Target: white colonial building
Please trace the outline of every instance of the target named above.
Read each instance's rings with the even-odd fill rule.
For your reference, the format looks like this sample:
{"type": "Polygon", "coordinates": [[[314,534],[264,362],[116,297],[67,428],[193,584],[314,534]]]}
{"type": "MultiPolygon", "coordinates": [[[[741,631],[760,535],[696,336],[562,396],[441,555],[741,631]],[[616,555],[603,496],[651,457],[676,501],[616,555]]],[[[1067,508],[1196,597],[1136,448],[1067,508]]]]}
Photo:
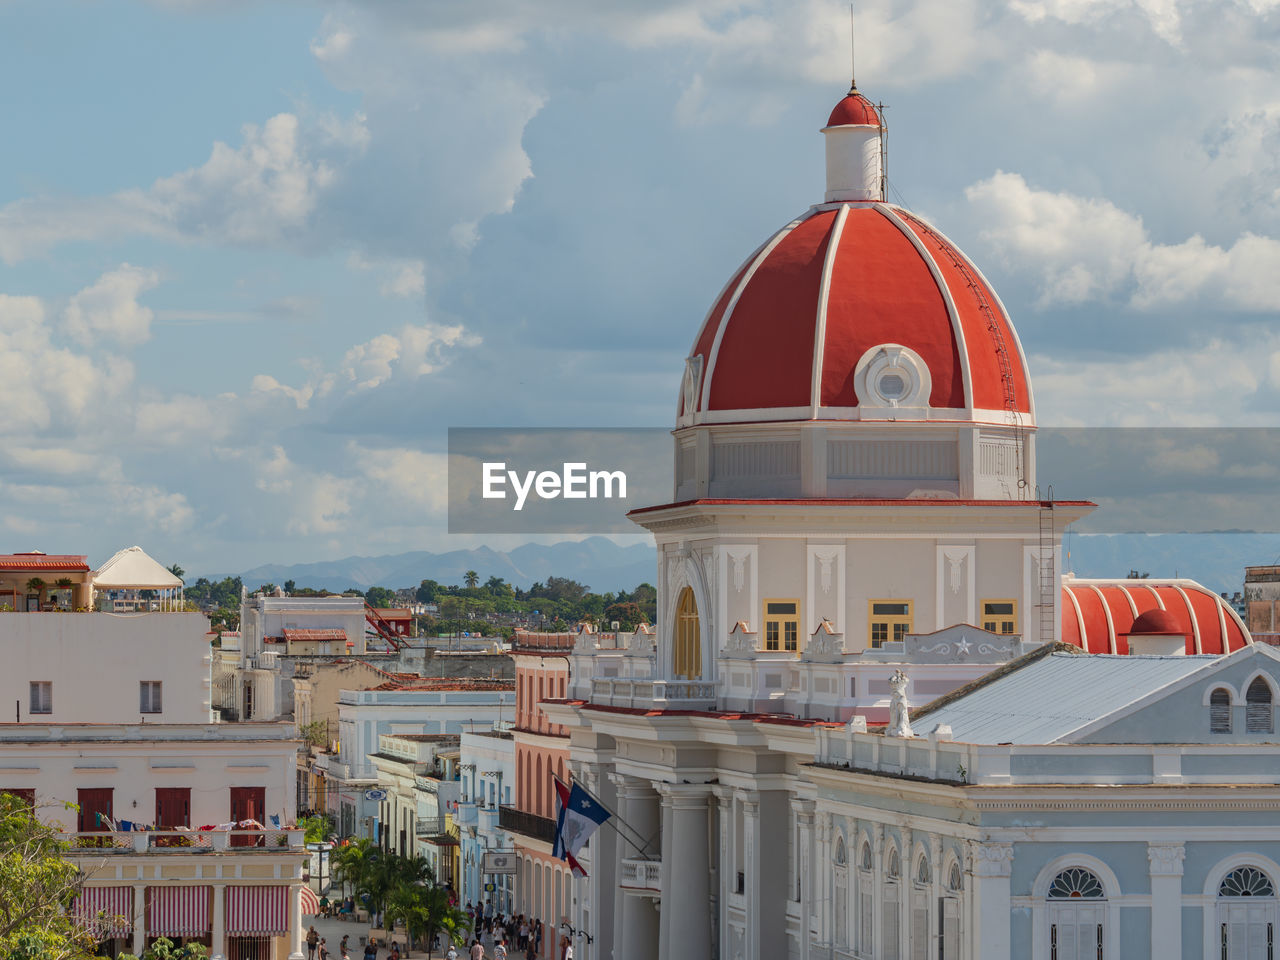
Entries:
{"type": "Polygon", "coordinates": [[[204,615],[181,612],[44,612],[0,613],[0,695],[16,705],[15,722],[0,725],[0,791],[24,797],[42,818],[59,822],[72,846],[72,856],[87,878],[75,912],[96,924],[107,955],[128,951],[138,955],[158,936],[206,945],[212,955],[242,960],[301,958],[303,891],[303,831],[290,829],[295,803],[295,742],[291,723],[218,724],[211,721],[208,622],[204,615]],[[112,919],[97,922],[100,910],[112,919]]]}
{"type": "MultiPolygon", "coordinates": [[[[1061,642],[1098,654],[1150,653],[1175,672],[1212,667],[1196,657],[1248,648],[1248,630],[1220,598],[1191,581],[1081,581],[1062,576],[1062,534],[1094,504],[1045,498],[1037,485],[1034,406],[1025,358],[1009,316],[979,269],[929,222],[884,200],[880,112],[852,89],[826,124],[826,197],[766,240],[729,279],[693,341],[677,403],[672,501],[632,512],[659,549],[657,634],[620,640],[580,634],[570,655],[568,692],[539,705],[548,722],[568,733],[569,770],[631,826],[625,834],[604,827],[581,857],[590,877],[572,885],[553,921],[574,932],[576,957],[621,960],[774,960],[778,958],[1081,958],[1085,912],[1074,930],[1030,920],[1047,864],[1098,865],[1098,842],[1158,819],[1140,797],[1173,796],[1169,751],[1149,751],[1137,726],[1124,747],[1090,746],[1081,763],[1095,783],[1136,777],[1131,800],[1074,817],[1086,829],[1042,834],[1045,847],[1019,863],[1013,811],[996,841],[964,783],[988,769],[935,735],[905,736],[905,713],[1061,642]],[[1014,874],[1004,902],[977,880],[1009,864],[989,862],[985,841],[1009,844],[1014,874]],[[872,901],[862,901],[859,869],[871,870],[872,901]],[[894,719],[897,736],[856,732],[894,719]],[[858,748],[841,758],[834,744],[849,741],[858,748]],[[1036,863],[1034,877],[1021,883],[1022,864],[1036,863]]],[[[1108,897],[1132,894],[1089,959],[1168,956],[1142,946],[1153,925],[1138,909],[1170,911],[1168,895],[1094,871],[1108,897]]],[[[1180,769],[1223,772],[1213,787],[1226,805],[1240,757],[1265,747],[1209,738],[1180,769]]],[[[1057,760],[1010,761],[1008,788],[1043,764],[1058,777],[1057,760]]],[[[1184,927],[1183,956],[1203,956],[1200,924],[1184,927]]],[[[1219,858],[1239,854],[1277,883],[1269,863],[1241,844],[1219,858]]],[[[1051,708],[1058,689],[1050,683],[1026,709],[1051,708]]],[[[1138,658],[1132,694],[1154,691],[1138,658]]],[[[1181,904],[1213,910],[1216,889],[1181,904]]],[[[1103,671],[1123,659],[1078,657],[1103,671]]],[[[992,750],[1021,736],[1014,724],[992,750]]],[[[1134,862],[1109,868],[1131,879],[1134,862]]],[[[1067,749],[1046,739],[1050,758],[1067,749]]]]}

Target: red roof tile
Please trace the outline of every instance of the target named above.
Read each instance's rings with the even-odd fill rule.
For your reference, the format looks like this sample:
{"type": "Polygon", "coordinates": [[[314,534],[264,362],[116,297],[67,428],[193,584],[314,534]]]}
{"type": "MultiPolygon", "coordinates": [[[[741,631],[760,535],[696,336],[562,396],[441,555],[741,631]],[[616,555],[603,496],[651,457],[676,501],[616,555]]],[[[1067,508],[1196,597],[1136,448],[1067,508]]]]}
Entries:
{"type": "Polygon", "coordinates": [[[348,639],[345,630],[338,628],[308,629],[284,628],[282,632],[286,642],[317,641],[344,641],[348,639]]]}
{"type": "Polygon", "coordinates": [[[86,555],[50,555],[33,552],[0,555],[0,570],[58,570],[88,572],[89,568],[86,555]]]}

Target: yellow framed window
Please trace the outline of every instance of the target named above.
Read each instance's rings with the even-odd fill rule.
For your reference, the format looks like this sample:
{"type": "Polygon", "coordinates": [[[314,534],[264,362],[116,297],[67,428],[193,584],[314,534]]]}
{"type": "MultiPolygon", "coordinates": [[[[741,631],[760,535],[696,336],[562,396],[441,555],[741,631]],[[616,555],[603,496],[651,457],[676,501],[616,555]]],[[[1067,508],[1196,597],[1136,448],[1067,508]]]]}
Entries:
{"type": "Polygon", "coordinates": [[[697,605],[692,589],[686,585],[678,597],[676,621],[675,625],[676,629],[673,656],[674,675],[679,678],[688,679],[698,679],[701,675],[700,625],[697,605]]]}
{"type": "Polygon", "coordinates": [[[913,631],[913,600],[880,599],[868,601],[868,628],[869,644],[871,648],[878,648],[891,641],[901,641],[909,633],[913,631]]]}
{"type": "Polygon", "coordinates": [[[982,613],[981,623],[983,629],[993,633],[1005,635],[1011,635],[1017,632],[1016,624],[1017,620],[1017,601],[1010,599],[995,599],[991,600],[983,600],[981,605],[982,613]]]}
{"type": "Polygon", "coordinates": [[[764,616],[764,650],[769,651],[800,652],[800,620],[798,600],[766,599],[763,604],[764,616]]]}

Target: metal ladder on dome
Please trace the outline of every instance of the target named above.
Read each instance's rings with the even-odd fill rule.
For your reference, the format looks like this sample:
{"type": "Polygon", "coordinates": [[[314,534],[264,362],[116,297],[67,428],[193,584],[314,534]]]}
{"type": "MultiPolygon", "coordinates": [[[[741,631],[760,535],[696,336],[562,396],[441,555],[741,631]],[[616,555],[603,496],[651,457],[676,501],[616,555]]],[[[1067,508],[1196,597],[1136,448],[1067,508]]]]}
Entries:
{"type": "Polygon", "coordinates": [[[1044,644],[1053,642],[1055,634],[1055,604],[1057,589],[1055,573],[1055,523],[1053,489],[1049,486],[1047,499],[1039,501],[1039,556],[1038,569],[1040,642],[1044,644]]]}
{"type": "Polygon", "coordinates": [[[1028,482],[1024,467],[1024,428],[1021,414],[1017,408],[1017,394],[1012,361],[1001,325],[987,295],[985,285],[979,282],[968,262],[955,248],[925,222],[905,211],[899,211],[899,215],[909,220],[930,237],[965,281],[983,317],[1000,370],[1004,408],[1015,433],[1018,485],[1024,496],[1028,482]]]}

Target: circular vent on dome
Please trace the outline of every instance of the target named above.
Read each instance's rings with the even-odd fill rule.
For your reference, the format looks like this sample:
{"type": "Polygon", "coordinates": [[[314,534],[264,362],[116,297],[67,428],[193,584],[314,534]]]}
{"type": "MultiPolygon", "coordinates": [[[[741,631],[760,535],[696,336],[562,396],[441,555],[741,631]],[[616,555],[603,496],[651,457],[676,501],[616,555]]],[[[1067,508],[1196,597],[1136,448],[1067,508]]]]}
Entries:
{"type": "Polygon", "coordinates": [[[860,408],[889,408],[895,411],[894,416],[918,416],[927,411],[931,380],[927,365],[916,351],[898,344],[883,344],[865,352],[855,368],[855,386],[860,408]]]}
{"type": "Polygon", "coordinates": [[[889,373],[881,376],[877,383],[877,389],[881,396],[889,400],[898,400],[906,393],[907,385],[903,377],[896,373],[889,373]]]}

